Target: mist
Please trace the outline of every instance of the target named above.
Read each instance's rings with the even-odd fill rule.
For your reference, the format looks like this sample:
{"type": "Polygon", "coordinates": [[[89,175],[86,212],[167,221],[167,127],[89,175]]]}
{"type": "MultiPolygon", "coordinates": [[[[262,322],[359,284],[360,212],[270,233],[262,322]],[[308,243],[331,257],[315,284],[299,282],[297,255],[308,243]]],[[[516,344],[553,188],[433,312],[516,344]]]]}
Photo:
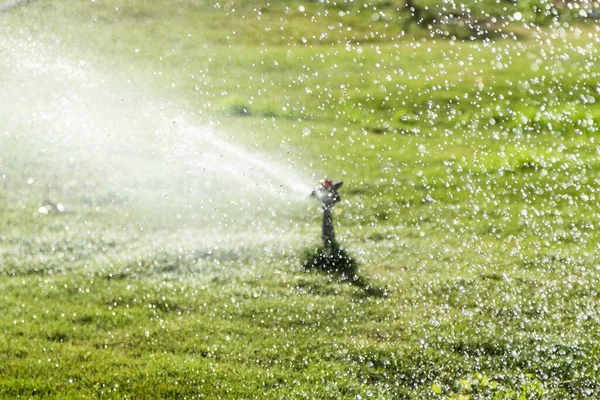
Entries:
{"type": "Polygon", "coordinates": [[[295,237],[293,217],[308,206],[312,177],[305,176],[273,155],[255,151],[234,143],[215,127],[211,119],[200,120],[195,113],[183,109],[177,100],[157,97],[143,80],[95,64],[98,60],[74,59],[62,54],[50,40],[41,43],[23,34],[0,34],[0,58],[2,73],[0,80],[0,116],[5,130],[0,133],[0,148],[4,149],[0,166],[11,164],[10,171],[19,170],[18,174],[1,174],[8,193],[22,187],[29,188],[30,198],[13,200],[27,202],[35,210],[45,202],[68,203],[69,212],[79,212],[82,208],[127,210],[123,215],[134,230],[143,230],[149,226],[174,234],[188,232],[178,237],[178,246],[214,245],[220,243],[255,244],[295,237]]]}

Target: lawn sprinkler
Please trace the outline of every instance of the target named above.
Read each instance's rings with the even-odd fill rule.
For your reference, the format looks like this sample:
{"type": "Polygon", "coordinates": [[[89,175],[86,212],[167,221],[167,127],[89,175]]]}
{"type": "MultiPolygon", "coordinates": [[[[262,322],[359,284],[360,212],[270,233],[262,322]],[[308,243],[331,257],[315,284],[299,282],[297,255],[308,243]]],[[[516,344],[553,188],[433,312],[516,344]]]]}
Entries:
{"type": "Polygon", "coordinates": [[[320,180],[320,185],[312,191],[311,195],[322,203],[323,212],[322,233],[323,245],[312,248],[305,251],[302,265],[305,270],[318,269],[325,272],[338,274],[344,279],[348,279],[354,282],[362,282],[357,273],[357,263],[336,240],[333,222],[332,207],[342,199],[338,191],[342,185],[342,181],[335,182],[327,178],[320,180]]]}
{"type": "Polygon", "coordinates": [[[334,205],[338,203],[341,199],[338,189],[342,186],[343,182],[341,181],[334,182],[327,178],[325,178],[320,181],[320,185],[312,191],[311,196],[322,202],[323,211],[322,236],[324,247],[327,248],[331,248],[336,245],[335,234],[333,222],[332,209],[334,205]]]}

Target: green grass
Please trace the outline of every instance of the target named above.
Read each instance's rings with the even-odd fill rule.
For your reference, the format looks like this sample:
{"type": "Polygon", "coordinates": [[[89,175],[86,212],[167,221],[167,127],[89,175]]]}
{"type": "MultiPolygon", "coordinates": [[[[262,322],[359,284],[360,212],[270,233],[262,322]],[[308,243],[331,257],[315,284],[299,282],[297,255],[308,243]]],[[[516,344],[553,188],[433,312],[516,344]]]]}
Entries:
{"type": "MultiPolygon", "coordinates": [[[[563,13],[556,25],[540,19],[541,28],[509,21],[495,39],[465,40],[414,25],[406,29],[392,2],[239,2],[77,1],[36,1],[0,16],[3,31],[58,48],[66,58],[88,60],[97,70],[115,73],[161,100],[172,100],[201,123],[213,123],[230,139],[295,164],[296,169],[345,181],[335,214],[338,239],[359,261],[359,273],[369,285],[354,285],[329,275],[301,270],[303,248],[318,242],[319,208],[291,216],[293,241],[259,248],[249,245],[213,247],[206,232],[187,221],[173,221],[149,208],[131,210],[124,195],[101,185],[61,191],[67,175],[85,182],[76,169],[44,169],[54,158],[27,142],[27,126],[0,121],[0,135],[15,125],[24,132],[0,138],[0,375],[0,397],[78,398],[82,397],[129,398],[588,398],[598,391],[598,233],[597,186],[600,181],[597,136],[600,115],[598,87],[600,37],[597,26],[563,13]],[[37,210],[46,193],[62,193],[74,211],[41,217],[37,210]],[[43,170],[46,187],[25,182],[33,171],[43,170]]],[[[490,16],[523,13],[524,22],[536,21],[528,2],[502,2],[488,8],[473,1],[475,13],[483,8],[490,16]]],[[[101,183],[101,174],[88,179],[101,183]]]]}

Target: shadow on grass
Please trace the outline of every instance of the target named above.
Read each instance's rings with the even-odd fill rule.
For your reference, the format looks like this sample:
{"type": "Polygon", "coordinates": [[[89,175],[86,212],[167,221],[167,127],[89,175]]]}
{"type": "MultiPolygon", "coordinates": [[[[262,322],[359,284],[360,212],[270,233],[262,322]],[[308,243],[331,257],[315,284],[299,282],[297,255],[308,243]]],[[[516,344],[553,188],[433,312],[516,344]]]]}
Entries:
{"type": "Polygon", "coordinates": [[[309,248],[305,250],[302,255],[302,266],[303,270],[308,271],[314,270],[331,275],[337,276],[340,282],[347,282],[361,289],[361,295],[369,297],[385,297],[386,293],[383,289],[374,286],[365,278],[358,274],[358,262],[347,252],[345,248],[335,241],[334,243],[329,246],[322,245],[309,248]]]}
{"type": "Polygon", "coordinates": [[[363,290],[361,292],[361,297],[378,297],[382,298],[387,296],[386,290],[380,287],[375,286],[371,283],[365,278],[359,277],[356,280],[351,282],[351,284],[363,290]]]}

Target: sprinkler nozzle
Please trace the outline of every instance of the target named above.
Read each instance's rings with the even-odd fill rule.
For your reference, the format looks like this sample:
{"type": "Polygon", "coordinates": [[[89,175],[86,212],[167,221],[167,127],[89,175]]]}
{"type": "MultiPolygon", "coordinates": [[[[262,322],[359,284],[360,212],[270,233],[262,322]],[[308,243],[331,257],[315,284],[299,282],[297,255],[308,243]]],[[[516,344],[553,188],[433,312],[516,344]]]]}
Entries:
{"type": "Polygon", "coordinates": [[[320,185],[316,188],[311,191],[311,196],[322,202],[325,207],[330,207],[334,205],[340,201],[341,197],[338,190],[342,185],[344,181],[335,181],[335,182],[328,178],[325,178],[320,181],[320,185]]]}

